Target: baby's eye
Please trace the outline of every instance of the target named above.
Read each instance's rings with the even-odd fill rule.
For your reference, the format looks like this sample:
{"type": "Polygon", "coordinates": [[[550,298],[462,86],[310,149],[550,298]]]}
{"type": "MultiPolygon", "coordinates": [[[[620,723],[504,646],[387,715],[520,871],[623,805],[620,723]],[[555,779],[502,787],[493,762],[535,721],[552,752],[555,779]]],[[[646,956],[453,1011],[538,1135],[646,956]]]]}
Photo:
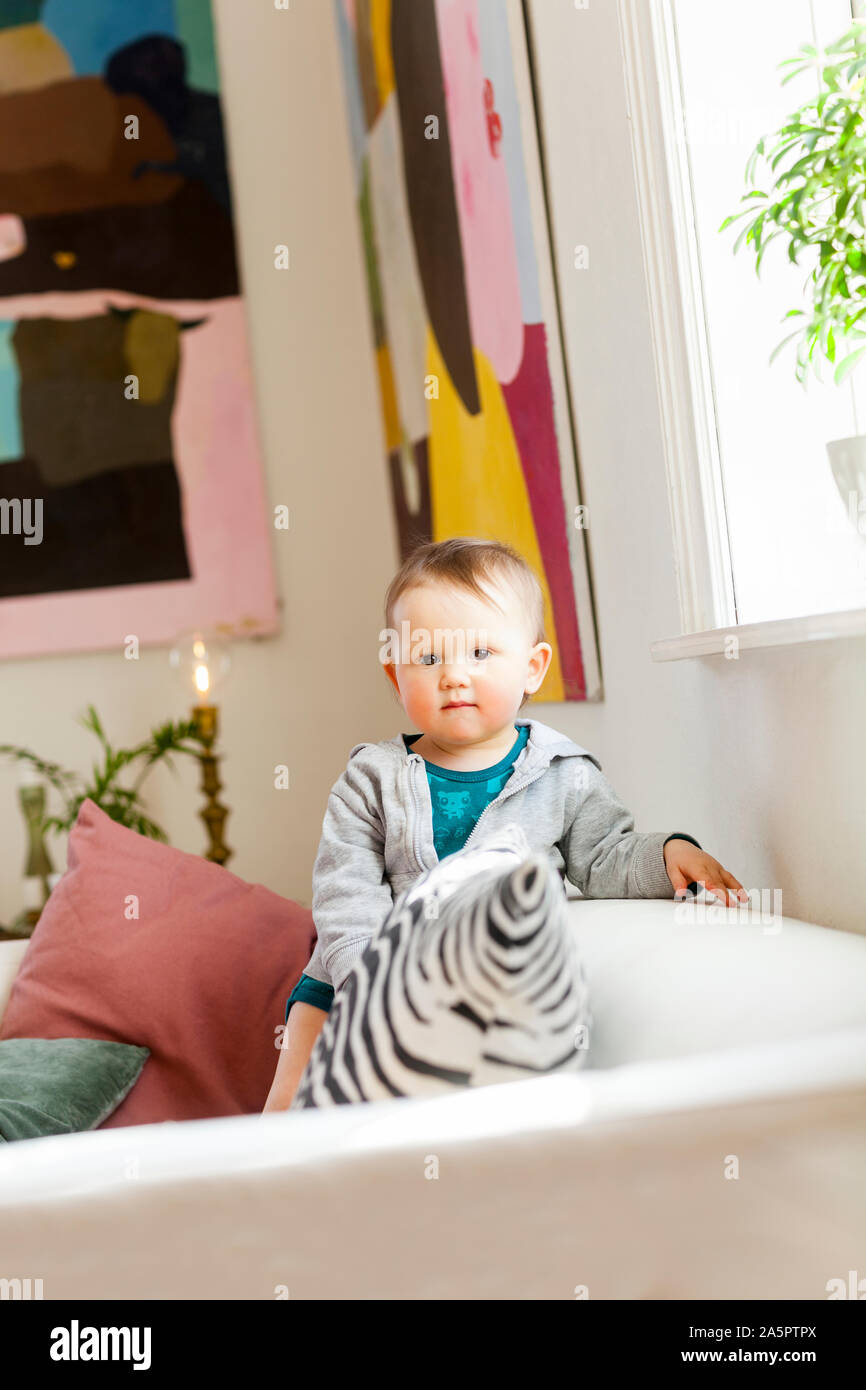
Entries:
{"type": "Polygon", "coordinates": [[[480,652],[484,657],[491,655],[490,649],[482,648],[476,648],[474,654],[477,657],[480,652]]]}
{"type": "Polygon", "coordinates": [[[428,665],[433,664],[434,661],[438,659],[435,654],[429,653],[421,656],[419,660],[419,664],[428,665]]]}

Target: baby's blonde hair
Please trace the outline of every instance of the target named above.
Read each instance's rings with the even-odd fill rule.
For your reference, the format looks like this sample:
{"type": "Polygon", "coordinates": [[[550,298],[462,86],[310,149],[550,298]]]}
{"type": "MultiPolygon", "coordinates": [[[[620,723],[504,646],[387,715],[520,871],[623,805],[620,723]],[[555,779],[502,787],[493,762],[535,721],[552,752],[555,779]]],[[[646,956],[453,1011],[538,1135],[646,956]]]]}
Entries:
{"type": "MultiPolygon", "coordinates": [[[[452,584],[498,606],[493,598],[482,588],[481,581],[505,583],[513,590],[526,614],[533,645],[545,641],[543,592],[534,572],[520,553],[507,544],[473,537],[452,537],[442,541],[422,543],[406,557],[388,587],[385,597],[385,625],[390,631],[395,628],[393,615],[397,600],[408,589],[432,582],[452,584]]],[[[525,692],[520,709],[530,696],[525,692]]]]}

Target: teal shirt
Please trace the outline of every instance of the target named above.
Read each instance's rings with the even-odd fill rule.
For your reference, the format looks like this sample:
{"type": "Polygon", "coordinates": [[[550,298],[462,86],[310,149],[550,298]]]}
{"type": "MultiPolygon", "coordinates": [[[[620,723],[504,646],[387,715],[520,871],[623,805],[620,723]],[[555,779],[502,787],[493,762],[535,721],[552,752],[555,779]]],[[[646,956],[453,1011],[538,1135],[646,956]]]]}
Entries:
{"type": "MultiPolygon", "coordinates": [[[[463,847],[484,809],[500,792],[511,775],[514,763],[528,740],[529,725],[515,726],[517,738],[504,758],[491,767],[474,771],[461,771],[443,768],[426,760],[425,764],[431,799],[435,850],[440,861],[463,847]]],[[[298,1000],[329,1011],[334,995],[333,987],[303,974],[286,1003],[286,1022],[292,1003],[298,1000]]],[[[421,735],[404,735],[403,739],[408,749],[421,735]]]]}

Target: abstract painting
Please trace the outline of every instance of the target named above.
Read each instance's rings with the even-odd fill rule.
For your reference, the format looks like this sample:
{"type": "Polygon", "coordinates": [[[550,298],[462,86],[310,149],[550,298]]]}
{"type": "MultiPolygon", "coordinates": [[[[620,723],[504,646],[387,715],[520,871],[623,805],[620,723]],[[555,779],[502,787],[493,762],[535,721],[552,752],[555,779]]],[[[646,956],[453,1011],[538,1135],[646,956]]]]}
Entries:
{"type": "Polygon", "coordinates": [[[420,542],[473,534],[510,543],[531,563],[544,592],[546,631],[555,655],[538,698],[549,702],[599,699],[600,680],[575,453],[570,428],[531,83],[519,0],[335,0],[357,197],[365,260],[393,510],[402,557],[420,542]]]}
{"type": "Polygon", "coordinates": [[[278,630],[268,513],[258,444],[245,317],[238,267],[210,0],[0,0],[0,655],[17,656],[118,646],[132,633],[143,643],[167,642],[184,630],[215,627],[240,636],[278,630]]]}

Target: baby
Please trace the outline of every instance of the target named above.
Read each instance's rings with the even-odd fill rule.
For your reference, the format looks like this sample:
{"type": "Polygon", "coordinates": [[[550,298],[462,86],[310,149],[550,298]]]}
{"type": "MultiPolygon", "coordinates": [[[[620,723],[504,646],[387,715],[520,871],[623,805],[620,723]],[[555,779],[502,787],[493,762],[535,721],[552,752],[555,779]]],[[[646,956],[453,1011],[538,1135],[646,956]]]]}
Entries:
{"type": "Polygon", "coordinates": [[[336,992],[397,897],[433,865],[477,836],[517,820],[534,850],[543,849],[562,873],[588,898],[679,897],[694,882],[725,903],[748,898],[741,884],[691,837],[679,832],[639,833],[593,755],[543,722],[515,717],[542,684],[553,654],[543,632],[543,594],[532,569],[515,550],[499,543],[461,537],[421,545],[403,563],[386,594],[386,633],[404,636],[383,666],[410,721],[423,732],[352,747],[346,769],[331,789],[313,875],[312,912],[317,931],[316,949],[287,1003],[286,1033],[265,1111],[287,1109],[336,992]]]}

